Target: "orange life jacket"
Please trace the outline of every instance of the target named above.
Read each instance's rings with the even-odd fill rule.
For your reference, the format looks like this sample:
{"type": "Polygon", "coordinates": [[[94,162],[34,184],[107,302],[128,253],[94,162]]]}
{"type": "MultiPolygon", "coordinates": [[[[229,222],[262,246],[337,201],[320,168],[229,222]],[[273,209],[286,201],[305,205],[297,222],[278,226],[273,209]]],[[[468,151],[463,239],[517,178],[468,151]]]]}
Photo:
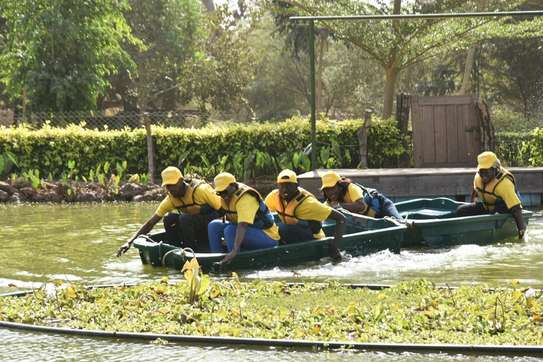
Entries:
{"type": "Polygon", "coordinates": [[[272,191],[272,197],[271,199],[273,207],[276,211],[281,221],[285,224],[298,224],[307,226],[315,236],[320,234],[322,227],[322,222],[315,220],[307,220],[299,218],[296,214],[296,209],[306,200],[314,195],[308,191],[298,186],[299,193],[285,205],[285,204],[281,198],[278,190],[272,191]]]}

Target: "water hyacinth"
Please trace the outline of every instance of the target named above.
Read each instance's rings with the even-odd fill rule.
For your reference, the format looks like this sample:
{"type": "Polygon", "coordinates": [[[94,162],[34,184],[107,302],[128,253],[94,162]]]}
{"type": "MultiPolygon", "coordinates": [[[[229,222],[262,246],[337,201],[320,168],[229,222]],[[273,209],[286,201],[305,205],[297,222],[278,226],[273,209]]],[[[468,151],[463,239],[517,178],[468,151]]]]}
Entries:
{"type": "Polygon", "coordinates": [[[542,291],[524,288],[514,285],[508,288],[492,290],[479,286],[463,286],[457,289],[437,288],[433,283],[423,280],[403,282],[391,288],[378,291],[361,288],[352,288],[336,283],[293,285],[281,282],[268,282],[262,281],[240,282],[236,276],[228,280],[212,281],[199,273],[196,261],[185,266],[185,280],[173,284],[166,278],[132,287],[122,286],[93,289],[71,284],[56,288],[54,297],[48,297],[45,289],[39,289],[23,297],[5,297],[0,300],[0,320],[42,325],[109,331],[148,332],[172,334],[336,341],[379,342],[541,345],[543,341],[543,315],[542,291]]]}

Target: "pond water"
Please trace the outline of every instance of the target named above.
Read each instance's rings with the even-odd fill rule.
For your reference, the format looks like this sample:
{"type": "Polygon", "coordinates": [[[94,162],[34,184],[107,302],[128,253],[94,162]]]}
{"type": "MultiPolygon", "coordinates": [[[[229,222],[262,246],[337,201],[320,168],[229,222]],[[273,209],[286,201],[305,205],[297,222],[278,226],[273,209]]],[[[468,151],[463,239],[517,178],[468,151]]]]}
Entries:
{"type": "MultiPolygon", "coordinates": [[[[142,265],[135,249],[120,258],[115,257],[115,250],[154,212],[155,204],[97,204],[93,205],[40,205],[0,206],[0,261],[0,293],[32,288],[54,279],[76,281],[87,284],[101,284],[148,281],[167,275],[174,279],[180,276],[176,271],[142,265]]],[[[404,250],[399,255],[386,251],[334,265],[325,261],[317,265],[307,265],[240,274],[246,278],[263,278],[300,281],[320,281],[336,279],[346,282],[388,284],[415,278],[426,278],[440,284],[456,285],[474,283],[485,283],[491,286],[509,285],[514,279],[526,286],[543,287],[543,211],[537,211],[529,226],[526,241],[521,243],[504,243],[487,246],[467,245],[441,250],[404,250]]],[[[338,352],[318,352],[278,349],[247,349],[236,347],[211,347],[176,344],[161,346],[143,342],[132,342],[38,334],[0,329],[0,360],[153,360],[157,359],[170,360],[186,357],[197,360],[303,360],[308,359],[333,361],[360,358],[367,360],[450,360],[499,361],[510,359],[502,357],[400,353],[338,352]]],[[[530,358],[515,358],[515,360],[530,360],[530,358]]]]}

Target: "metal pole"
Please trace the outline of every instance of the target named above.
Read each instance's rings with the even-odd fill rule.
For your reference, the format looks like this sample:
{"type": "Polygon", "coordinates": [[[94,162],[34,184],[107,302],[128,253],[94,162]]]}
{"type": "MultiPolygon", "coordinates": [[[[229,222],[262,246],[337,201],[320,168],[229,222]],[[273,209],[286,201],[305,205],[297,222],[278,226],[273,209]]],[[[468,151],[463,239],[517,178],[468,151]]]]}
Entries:
{"type": "Polygon", "coordinates": [[[535,10],[533,11],[514,11],[492,12],[480,12],[458,13],[444,13],[422,14],[403,14],[381,15],[374,15],[370,14],[358,15],[334,16],[292,16],[288,20],[301,21],[307,20],[309,21],[322,20],[375,20],[398,19],[421,19],[444,18],[482,17],[494,17],[517,16],[543,16],[543,10],[535,10]]]}
{"type": "Polygon", "coordinates": [[[310,69],[310,89],[311,123],[311,164],[312,170],[318,169],[317,158],[317,153],[316,130],[316,97],[315,74],[315,55],[314,32],[314,21],[310,21],[309,26],[309,47],[310,69]]]}

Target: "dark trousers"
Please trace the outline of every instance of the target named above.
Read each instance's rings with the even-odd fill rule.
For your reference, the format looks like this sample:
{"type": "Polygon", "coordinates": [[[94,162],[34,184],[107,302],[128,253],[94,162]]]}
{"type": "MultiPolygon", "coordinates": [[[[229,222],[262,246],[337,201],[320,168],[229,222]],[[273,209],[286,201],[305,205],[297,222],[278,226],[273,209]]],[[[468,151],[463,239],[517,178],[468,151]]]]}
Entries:
{"type": "Polygon", "coordinates": [[[456,216],[458,217],[471,216],[487,214],[498,213],[509,213],[509,211],[504,203],[497,203],[495,207],[494,211],[490,211],[486,210],[481,202],[476,202],[478,203],[473,203],[459,206],[456,211],[456,216]]]}
{"type": "Polygon", "coordinates": [[[295,224],[286,224],[279,222],[278,226],[281,242],[286,244],[299,242],[311,240],[315,239],[312,232],[308,226],[301,225],[295,224]]]}
{"type": "Polygon", "coordinates": [[[218,213],[192,215],[188,214],[168,213],[164,218],[164,226],[169,243],[173,245],[185,248],[186,247],[192,248],[194,251],[203,252],[209,252],[208,229],[209,222],[218,217],[218,213]]]}

